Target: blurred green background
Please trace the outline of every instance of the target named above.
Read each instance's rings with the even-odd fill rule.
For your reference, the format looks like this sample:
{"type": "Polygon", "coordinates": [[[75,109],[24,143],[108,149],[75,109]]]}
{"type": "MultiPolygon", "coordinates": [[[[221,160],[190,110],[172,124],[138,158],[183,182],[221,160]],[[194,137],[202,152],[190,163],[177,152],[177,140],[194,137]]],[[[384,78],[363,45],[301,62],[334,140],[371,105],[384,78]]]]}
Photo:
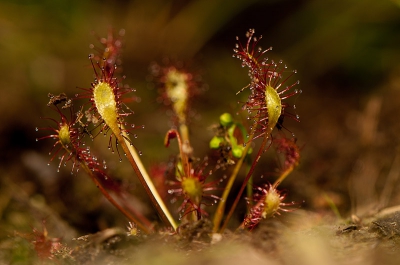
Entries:
{"type": "MultiPolygon", "coordinates": [[[[35,132],[35,127],[45,127],[50,123],[39,118],[54,115],[46,106],[48,93],[57,94],[64,92],[71,96],[81,91],[76,87],[89,87],[94,77],[88,58],[90,44],[99,44],[92,32],[105,37],[111,27],[116,32],[125,29],[121,59],[125,82],[136,89],[141,102],[130,106],[135,112],[130,121],[145,126],[134,143],[143,153],[143,160],[147,166],[166,160],[177,150],[163,148],[163,136],[171,126],[166,110],[155,101],[159,94],[149,80],[149,67],[152,62],[161,62],[166,55],[182,61],[200,74],[207,89],[192,104],[196,114],[191,126],[195,156],[204,157],[212,131],[207,129],[217,121],[220,114],[227,111],[234,113],[241,109],[237,102],[245,100],[246,92],[236,96],[236,92],[248,84],[247,71],[232,55],[237,35],[244,43],[246,30],[254,27],[257,36],[262,35],[261,47],[275,47],[267,56],[275,60],[283,59],[290,69],[297,69],[298,73],[293,80],[299,79],[303,94],[294,99],[301,122],[285,120],[285,126],[295,133],[302,148],[301,166],[283,183],[291,199],[304,202],[303,208],[319,212],[331,212],[328,201],[333,201],[345,218],[351,213],[361,215],[383,207],[400,203],[398,176],[400,169],[399,147],[400,79],[400,1],[355,0],[347,1],[328,0],[258,1],[253,0],[103,1],[2,1],[0,3],[0,160],[0,240],[8,237],[14,230],[27,232],[46,218],[59,230],[57,236],[82,234],[97,231],[113,225],[125,225],[125,219],[104,201],[92,183],[83,174],[71,175],[69,166],[56,174],[57,160],[47,167],[52,141],[34,141],[43,134],[35,132]]],[[[110,155],[105,139],[103,144],[96,144],[95,151],[106,158],[111,171],[120,178],[129,178],[132,192],[137,189],[132,172],[127,163],[118,163],[118,155],[110,155]]],[[[265,174],[275,169],[259,166],[257,174],[265,174]]]]}

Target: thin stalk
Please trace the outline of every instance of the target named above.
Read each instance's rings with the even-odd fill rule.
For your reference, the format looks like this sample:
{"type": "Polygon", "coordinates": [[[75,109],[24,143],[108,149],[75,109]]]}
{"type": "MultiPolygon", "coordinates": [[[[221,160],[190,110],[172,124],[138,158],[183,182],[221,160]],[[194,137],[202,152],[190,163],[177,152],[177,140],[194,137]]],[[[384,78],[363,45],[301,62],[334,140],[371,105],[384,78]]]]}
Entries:
{"type": "Polygon", "coordinates": [[[248,181],[252,175],[258,162],[260,158],[262,153],[264,152],[265,148],[266,145],[270,136],[270,134],[273,128],[269,128],[265,133],[262,144],[261,145],[256,156],[256,158],[247,174],[245,179],[238,194],[237,195],[235,200],[232,206],[231,207],[229,212],[220,230],[221,234],[223,232],[227,225],[240,199],[243,192],[246,187],[248,181]]]}
{"type": "Polygon", "coordinates": [[[185,123],[181,123],[179,126],[180,137],[182,141],[181,140],[181,144],[185,156],[189,157],[191,156],[193,152],[193,148],[191,146],[189,138],[189,131],[188,127],[185,123]]]}
{"type": "Polygon", "coordinates": [[[279,178],[274,182],[273,186],[276,187],[292,172],[295,166],[296,165],[293,165],[289,167],[284,171],[283,171],[279,178]]]}
{"type": "Polygon", "coordinates": [[[255,129],[253,129],[253,130],[244,149],[242,156],[237,162],[233,170],[226,186],[222,195],[221,200],[220,200],[214,217],[213,224],[213,232],[218,232],[219,228],[225,209],[227,199],[232,187],[235,180],[240,169],[247,154],[251,144],[250,144],[254,136],[255,129]]]}
{"type": "Polygon", "coordinates": [[[115,201],[105,188],[104,188],[94,175],[93,172],[88,167],[85,162],[81,161],[80,162],[81,166],[89,176],[102,193],[108,201],[122,213],[132,222],[133,222],[141,229],[146,233],[148,234],[152,231],[147,227],[145,226],[129,213],[115,201]]]}
{"type": "Polygon", "coordinates": [[[124,128],[120,128],[122,129],[120,134],[115,134],[117,139],[125,153],[130,163],[138,178],[151,200],[159,215],[165,224],[171,226],[175,231],[178,226],[159,194],[154,185],[150,177],[145,169],[137,152],[130,142],[129,137],[125,132],[124,128]]]}
{"type": "Polygon", "coordinates": [[[186,124],[185,123],[181,123],[179,127],[179,130],[183,143],[188,142],[189,142],[189,130],[186,124]]]}
{"type": "Polygon", "coordinates": [[[167,146],[169,146],[170,140],[171,138],[177,138],[180,155],[181,157],[183,172],[185,176],[189,176],[190,174],[190,169],[189,158],[187,154],[184,149],[183,142],[182,144],[182,139],[179,133],[174,129],[170,129],[167,133],[164,144],[167,146]],[[175,135],[172,137],[171,136],[171,135],[175,135]]]}
{"type": "Polygon", "coordinates": [[[332,199],[325,193],[323,193],[323,196],[330,207],[331,209],[339,220],[343,220],[341,215],[336,205],[332,199]]]}
{"type": "MultiPolygon", "coordinates": [[[[252,198],[253,196],[253,176],[251,176],[247,184],[246,192],[247,196],[247,198],[252,198]]],[[[248,164],[247,163],[246,172],[249,172],[251,167],[251,166],[252,165],[248,164]]],[[[249,200],[248,202],[250,207],[251,207],[253,203],[252,204],[252,200],[249,200]]]]}

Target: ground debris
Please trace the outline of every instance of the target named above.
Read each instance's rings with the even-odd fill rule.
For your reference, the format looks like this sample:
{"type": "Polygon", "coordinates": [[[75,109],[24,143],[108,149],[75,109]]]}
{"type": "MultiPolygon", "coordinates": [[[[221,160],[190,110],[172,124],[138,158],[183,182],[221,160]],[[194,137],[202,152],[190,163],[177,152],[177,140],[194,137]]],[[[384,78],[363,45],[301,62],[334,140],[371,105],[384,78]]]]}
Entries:
{"type": "Polygon", "coordinates": [[[390,238],[388,239],[399,237],[400,235],[400,212],[396,212],[392,214],[376,220],[377,221],[372,221],[370,229],[371,232],[377,232],[380,237],[385,238],[390,238]]]}

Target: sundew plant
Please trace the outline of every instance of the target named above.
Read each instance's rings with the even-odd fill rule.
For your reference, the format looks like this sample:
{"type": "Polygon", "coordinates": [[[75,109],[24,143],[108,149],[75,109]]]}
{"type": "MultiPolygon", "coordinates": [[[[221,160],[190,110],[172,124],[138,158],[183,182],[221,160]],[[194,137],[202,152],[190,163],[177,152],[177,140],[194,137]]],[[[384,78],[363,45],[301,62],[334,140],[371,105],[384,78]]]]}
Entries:
{"type": "Polygon", "coordinates": [[[165,148],[171,145],[178,146],[178,153],[150,169],[145,167],[140,159],[148,153],[137,151],[134,140],[142,133],[146,133],[146,125],[135,125],[135,98],[135,90],[125,85],[121,65],[122,36],[111,33],[105,38],[101,38],[101,44],[93,48],[94,53],[88,57],[94,78],[91,84],[79,84],[75,95],[49,95],[48,106],[57,118],[43,118],[43,126],[39,126],[37,141],[53,141],[49,163],[57,163],[58,169],[65,164],[71,164],[71,174],[87,174],[107,200],[126,217],[129,235],[150,234],[168,230],[170,234],[178,233],[181,226],[204,220],[210,221],[213,233],[220,233],[227,229],[254,230],[263,220],[297,208],[294,203],[285,201],[286,193],[280,189],[280,185],[300,162],[300,149],[296,143],[296,137],[287,125],[287,120],[299,122],[294,103],[300,92],[299,81],[295,79],[296,70],[290,70],[282,61],[268,58],[268,53],[272,48],[264,49],[260,47],[262,38],[256,36],[254,30],[250,29],[243,38],[235,37],[232,63],[240,63],[248,74],[248,86],[237,88],[237,94],[246,95],[247,100],[238,103],[236,113],[225,112],[215,118],[215,124],[203,124],[204,133],[210,133],[210,126],[214,135],[209,138],[209,153],[200,156],[191,144],[197,140],[191,137],[191,125],[194,121],[191,116],[192,103],[199,98],[201,83],[195,78],[196,74],[172,61],[166,64],[153,63],[150,68],[152,77],[160,92],[158,101],[172,113],[172,127],[162,135],[165,148]],[[142,212],[129,200],[136,194],[129,194],[125,187],[113,177],[112,168],[107,166],[107,162],[92,151],[94,145],[103,144],[122,161],[131,164],[133,174],[129,176],[138,179],[159,218],[142,212]],[[260,159],[266,151],[276,152],[280,163],[278,168],[265,169],[260,159]],[[230,222],[241,199],[247,203],[247,212],[239,222],[241,226],[233,227],[230,222]],[[275,174],[266,178],[255,174],[257,166],[275,174]],[[232,194],[234,185],[241,187],[232,194]]]}

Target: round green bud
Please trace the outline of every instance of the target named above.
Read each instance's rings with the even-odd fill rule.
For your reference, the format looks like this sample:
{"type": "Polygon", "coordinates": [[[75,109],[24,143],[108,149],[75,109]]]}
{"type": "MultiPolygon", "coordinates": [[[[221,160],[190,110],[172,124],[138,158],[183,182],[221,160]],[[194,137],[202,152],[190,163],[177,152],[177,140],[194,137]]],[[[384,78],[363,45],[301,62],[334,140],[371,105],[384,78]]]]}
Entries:
{"type": "Polygon", "coordinates": [[[242,157],[243,153],[243,147],[239,146],[235,146],[237,147],[232,148],[232,154],[235,158],[239,158],[242,157]]]}
{"type": "Polygon", "coordinates": [[[232,114],[226,113],[225,113],[220,116],[220,124],[223,126],[227,127],[231,125],[232,125],[233,121],[233,119],[231,115],[232,114]]]}
{"type": "Polygon", "coordinates": [[[209,145],[211,149],[217,149],[219,148],[221,143],[223,143],[224,139],[221,137],[214,136],[211,140],[210,139],[209,145]]]}
{"type": "Polygon", "coordinates": [[[250,147],[248,150],[247,154],[250,155],[253,151],[254,150],[250,147]]]}

